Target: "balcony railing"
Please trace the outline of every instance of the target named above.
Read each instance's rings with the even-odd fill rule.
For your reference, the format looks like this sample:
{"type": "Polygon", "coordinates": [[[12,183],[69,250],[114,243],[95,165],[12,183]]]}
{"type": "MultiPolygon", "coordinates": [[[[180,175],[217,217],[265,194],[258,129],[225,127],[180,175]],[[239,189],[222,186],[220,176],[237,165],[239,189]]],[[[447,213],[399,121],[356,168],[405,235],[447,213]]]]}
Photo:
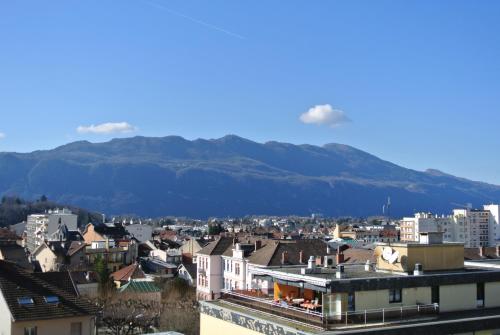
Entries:
{"type": "Polygon", "coordinates": [[[353,311],[348,311],[326,317],[322,312],[278,303],[271,298],[264,298],[251,292],[222,290],[221,298],[227,301],[249,308],[290,319],[325,329],[335,329],[352,326],[367,326],[413,320],[421,318],[427,315],[436,315],[440,312],[438,303],[432,304],[421,304],[417,305],[353,311]]]}
{"type": "Polygon", "coordinates": [[[221,298],[227,301],[235,303],[242,306],[258,310],[279,316],[322,327],[323,323],[323,314],[320,312],[308,309],[278,303],[270,298],[257,297],[251,294],[247,294],[235,291],[223,290],[221,298]]]}
{"type": "Polygon", "coordinates": [[[338,315],[335,321],[338,324],[343,324],[347,325],[352,324],[363,324],[368,325],[370,324],[394,322],[400,320],[410,320],[415,318],[419,318],[425,315],[435,315],[439,313],[439,305],[435,303],[433,304],[425,304],[406,306],[376,309],[370,309],[355,311],[349,311],[338,315]]]}

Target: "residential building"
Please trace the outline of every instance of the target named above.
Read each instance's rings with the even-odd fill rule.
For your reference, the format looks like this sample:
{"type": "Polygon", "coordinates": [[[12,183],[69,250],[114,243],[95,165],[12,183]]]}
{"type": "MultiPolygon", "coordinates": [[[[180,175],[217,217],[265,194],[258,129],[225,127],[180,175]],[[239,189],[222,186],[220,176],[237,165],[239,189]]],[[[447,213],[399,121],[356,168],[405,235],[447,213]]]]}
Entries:
{"type": "Polygon", "coordinates": [[[75,231],[78,229],[77,224],[77,216],[67,209],[55,209],[43,214],[33,214],[28,216],[26,227],[26,246],[31,253],[46,240],[49,240],[62,226],[66,226],[67,230],[75,231]]]}
{"type": "Polygon", "coordinates": [[[36,262],[42,272],[70,270],[86,270],[88,266],[86,262],[86,244],[82,241],[68,241],[64,242],[54,241],[46,241],[35,250],[31,256],[36,262]]]}
{"type": "Polygon", "coordinates": [[[141,279],[145,279],[146,276],[139,263],[134,263],[127,266],[111,274],[110,277],[118,288],[132,280],[141,279]]]}
{"type": "Polygon", "coordinates": [[[0,260],[8,261],[17,265],[29,271],[33,271],[33,265],[29,261],[28,256],[24,248],[16,243],[16,241],[8,240],[7,241],[3,240],[4,241],[0,241],[0,260]]]}
{"type": "Polygon", "coordinates": [[[177,270],[178,277],[184,279],[190,286],[194,286],[195,287],[197,283],[197,265],[192,263],[182,263],[184,264],[180,264],[177,270]]]}
{"type": "Polygon", "coordinates": [[[143,242],[148,241],[152,239],[153,228],[151,225],[139,223],[134,224],[126,225],[125,228],[129,234],[140,242],[143,242]]]}
{"type": "Polygon", "coordinates": [[[102,258],[108,266],[109,271],[114,272],[129,264],[133,263],[137,259],[138,251],[138,245],[135,239],[131,238],[128,232],[121,225],[107,224],[98,225],[88,224],[85,228],[83,235],[84,240],[87,245],[86,252],[86,260],[88,265],[92,266],[98,258],[102,258]]]}
{"type": "Polygon", "coordinates": [[[11,335],[20,335],[24,334],[47,335],[57,334],[68,335],[93,335],[95,331],[95,307],[84,299],[80,298],[67,272],[52,273],[50,279],[42,273],[34,273],[26,271],[12,263],[0,261],[0,334],[11,335]]]}
{"type": "Polygon", "coordinates": [[[417,243],[379,243],[374,250],[375,263],[368,262],[354,263],[343,262],[318,264],[313,256],[308,259],[306,264],[297,267],[249,268],[251,276],[271,281],[274,287],[268,293],[258,289],[242,290],[223,290],[221,299],[214,301],[201,301],[201,335],[222,334],[270,334],[274,332],[306,335],[323,333],[342,334],[461,334],[479,331],[490,334],[497,333],[500,328],[500,262],[492,264],[493,261],[476,261],[473,266],[464,263],[464,247],[462,243],[443,243],[443,232],[422,232],[417,243]]]}
{"type": "Polygon", "coordinates": [[[253,278],[248,276],[248,267],[284,267],[305,264],[306,258],[312,255],[318,256],[323,263],[323,256],[331,255],[336,251],[328,249],[327,244],[321,240],[273,240],[263,239],[257,236],[242,236],[236,237],[228,237],[222,236],[210,243],[197,253],[197,294],[200,299],[211,300],[219,297],[222,290],[242,290],[257,287],[266,287],[267,282],[263,281],[252,282],[253,278]]]}

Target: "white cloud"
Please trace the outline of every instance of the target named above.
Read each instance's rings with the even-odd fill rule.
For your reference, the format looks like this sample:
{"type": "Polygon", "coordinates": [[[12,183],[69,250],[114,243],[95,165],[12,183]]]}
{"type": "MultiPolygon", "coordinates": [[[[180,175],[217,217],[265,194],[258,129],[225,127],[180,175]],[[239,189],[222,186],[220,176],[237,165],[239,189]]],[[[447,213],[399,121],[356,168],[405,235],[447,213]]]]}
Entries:
{"type": "Polygon", "coordinates": [[[0,139],[4,139],[6,136],[6,134],[2,132],[0,132],[0,139]]]}
{"type": "Polygon", "coordinates": [[[98,134],[125,133],[135,131],[136,127],[133,126],[126,122],[118,122],[116,123],[105,123],[96,125],[84,126],[80,126],[77,128],[77,132],[83,134],[89,133],[98,134]]]}
{"type": "Polygon", "coordinates": [[[334,109],[332,107],[330,104],[326,104],[322,105],[317,105],[311,108],[306,112],[301,114],[300,118],[301,122],[308,124],[327,125],[331,127],[336,127],[342,124],[347,123],[351,121],[343,111],[334,109]]]}

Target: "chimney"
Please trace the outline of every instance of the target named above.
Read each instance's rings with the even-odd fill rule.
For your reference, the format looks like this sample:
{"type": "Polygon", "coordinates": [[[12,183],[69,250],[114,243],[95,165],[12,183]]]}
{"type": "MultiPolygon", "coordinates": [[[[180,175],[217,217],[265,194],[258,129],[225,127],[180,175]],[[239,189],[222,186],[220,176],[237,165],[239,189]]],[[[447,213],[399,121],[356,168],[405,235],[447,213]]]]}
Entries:
{"type": "Polygon", "coordinates": [[[485,251],[485,247],[484,246],[480,246],[482,247],[479,247],[479,256],[481,257],[485,257],[486,255],[485,251]]]}
{"type": "Polygon", "coordinates": [[[340,246],[338,246],[337,249],[337,253],[336,257],[337,261],[337,264],[344,263],[344,254],[342,250],[340,250],[340,246]]]}
{"type": "Polygon", "coordinates": [[[370,272],[371,270],[371,264],[370,260],[367,260],[364,267],[365,269],[365,271],[370,272]]]}
{"type": "Polygon", "coordinates": [[[344,261],[344,256],[343,252],[339,250],[339,251],[336,255],[336,263],[339,264],[344,263],[345,259],[344,261]]]}
{"type": "Polygon", "coordinates": [[[304,254],[303,250],[300,250],[299,253],[299,263],[302,264],[304,263],[304,254]]]}
{"type": "Polygon", "coordinates": [[[262,241],[260,240],[256,240],[255,243],[255,251],[256,251],[262,247],[262,241]]]}
{"type": "Polygon", "coordinates": [[[314,265],[315,261],[314,256],[310,256],[309,261],[308,259],[308,264],[307,268],[309,269],[313,269],[315,264],[314,265]]]}
{"type": "Polygon", "coordinates": [[[289,252],[285,251],[282,253],[282,257],[281,261],[282,265],[286,265],[284,264],[288,263],[288,253],[289,252]]]}
{"type": "Polygon", "coordinates": [[[423,275],[423,269],[422,264],[418,263],[415,263],[415,266],[413,274],[415,276],[423,275]]]}
{"type": "Polygon", "coordinates": [[[336,278],[339,279],[343,278],[344,276],[344,265],[338,265],[337,267],[336,278]]]}

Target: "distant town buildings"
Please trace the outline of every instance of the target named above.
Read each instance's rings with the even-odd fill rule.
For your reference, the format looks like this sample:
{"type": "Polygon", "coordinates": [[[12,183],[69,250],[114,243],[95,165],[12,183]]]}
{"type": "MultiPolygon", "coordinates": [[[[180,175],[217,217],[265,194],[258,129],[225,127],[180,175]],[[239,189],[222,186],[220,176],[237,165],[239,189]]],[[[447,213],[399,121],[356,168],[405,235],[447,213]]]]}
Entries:
{"type": "Polygon", "coordinates": [[[62,229],[73,231],[77,230],[77,216],[67,209],[55,209],[43,214],[32,214],[27,217],[26,232],[27,232],[26,247],[30,252],[34,252],[37,247],[41,246],[45,240],[59,240],[60,238],[59,234],[62,229]]]}
{"type": "Polygon", "coordinates": [[[418,241],[420,232],[443,232],[444,241],[449,242],[463,242],[466,248],[493,246],[500,242],[500,231],[499,218],[500,216],[499,205],[490,205],[484,205],[482,209],[474,209],[470,208],[458,209],[454,209],[452,215],[444,216],[438,216],[431,213],[416,213],[414,217],[405,217],[400,221],[401,241],[418,241]]]}

